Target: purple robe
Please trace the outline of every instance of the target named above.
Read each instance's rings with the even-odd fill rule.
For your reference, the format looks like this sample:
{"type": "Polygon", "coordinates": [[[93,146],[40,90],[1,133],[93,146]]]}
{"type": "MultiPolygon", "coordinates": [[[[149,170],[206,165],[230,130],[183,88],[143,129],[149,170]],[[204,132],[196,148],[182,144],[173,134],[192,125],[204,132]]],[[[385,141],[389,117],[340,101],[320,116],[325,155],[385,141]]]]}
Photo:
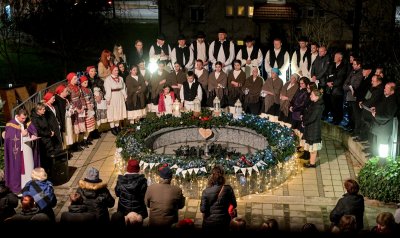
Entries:
{"type": "MultiPolygon", "coordinates": [[[[20,126],[16,120],[13,119],[6,124],[5,133],[5,142],[4,146],[5,160],[5,181],[7,186],[15,193],[19,193],[21,190],[21,179],[22,169],[23,169],[21,165],[23,160],[21,148],[21,130],[20,126]]],[[[34,164],[34,168],[39,167],[40,165],[38,144],[38,140],[34,140],[36,141],[32,141],[32,148],[34,164]]],[[[29,135],[37,135],[37,131],[33,124],[29,122],[26,126],[28,131],[29,135]]]]}

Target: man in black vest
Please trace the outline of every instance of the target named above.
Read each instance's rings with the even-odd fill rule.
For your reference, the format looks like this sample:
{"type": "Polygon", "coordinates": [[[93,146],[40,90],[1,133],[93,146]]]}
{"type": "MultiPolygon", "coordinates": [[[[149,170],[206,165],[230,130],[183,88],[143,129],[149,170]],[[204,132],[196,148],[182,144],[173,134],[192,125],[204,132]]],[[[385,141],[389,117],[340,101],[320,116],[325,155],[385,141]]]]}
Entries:
{"type": "Polygon", "coordinates": [[[180,34],[178,37],[178,44],[171,52],[171,61],[175,63],[176,62],[178,62],[182,67],[183,71],[191,70],[193,67],[194,59],[193,55],[193,51],[186,45],[186,40],[184,35],[180,34]]]}
{"type": "Polygon", "coordinates": [[[263,58],[261,50],[256,46],[254,46],[254,39],[250,36],[246,36],[245,41],[246,45],[242,47],[239,51],[236,57],[236,59],[241,61],[242,70],[246,73],[246,78],[250,76],[251,74],[251,70],[253,66],[259,67],[263,64],[262,63],[263,58]]]}
{"type": "Polygon", "coordinates": [[[205,36],[204,32],[201,31],[199,32],[198,32],[196,37],[196,41],[193,42],[190,47],[193,52],[194,57],[194,61],[201,59],[203,62],[204,68],[208,70],[208,64],[209,64],[208,60],[209,44],[205,41],[206,35],[205,36]]]}
{"type": "Polygon", "coordinates": [[[180,96],[182,104],[183,103],[182,107],[184,106],[185,110],[188,111],[193,111],[194,109],[194,105],[193,100],[197,97],[200,101],[201,103],[202,97],[202,89],[200,83],[196,81],[194,81],[195,77],[195,75],[193,71],[188,71],[186,75],[187,79],[187,81],[183,83],[183,85],[180,91],[180,96]]]}
{"type": "Polygon", "coordinates": [[[151,45],[149,52],[149,55],[150,63],[155,63],[159,61],[159,60],[163,61],[168,65],[171,70],[173,68],[170,64],[170,59],[171,51],[170,46],[166,43],[165,42],[166,39],[164,34],[159,34],[157,38],[157,39],[156,43],[151,45]]]}
{"type": "Polygon", "coordinates": [[[268,77],[271,77],[271,69],[273,68],[277,68],[281,72],[282,76],[280,76],[284,84],[286,81],[286,72],[290,64],[290,59],[289,54],[286,50],[282,48],[282,43],[281,39],[277,38],[273,41],[274,48],[270,50],[267,51],[265,58],[265,69],[268,75],[268,77]]]}
{"type": "Polygon", "coordinates": [[[226,73],[230,73],[228,72],[232,70],[232,65],[231,65],[235,57],[235,55],[234,44],[230,41],[226,39],[227,37],[227,33],[224,28],[223,30],[222,27],[218,32],[218,40],[214,41],[210,44],[209,53],[209,58],[212,64],[212,68],[215,69],[215,63],[219,60],[222,64],[222,70],[226,73]]]}
{"type": "Polygon", "coordinates": [[[301,70],[301,75],[306,76],[311,66],[311,51],[308,47],[308,38],[303,36],[298,39],[299,47],[293,53],[291,60],[291,65],[292,73],[297,73],[299,74],[301,70]]]}

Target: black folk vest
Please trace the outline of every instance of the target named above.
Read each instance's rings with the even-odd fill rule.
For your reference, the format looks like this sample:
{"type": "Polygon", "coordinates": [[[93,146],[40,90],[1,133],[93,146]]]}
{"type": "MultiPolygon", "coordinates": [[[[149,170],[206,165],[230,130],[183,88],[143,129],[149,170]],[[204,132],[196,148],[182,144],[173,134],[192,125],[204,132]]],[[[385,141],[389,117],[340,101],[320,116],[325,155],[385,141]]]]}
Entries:
{"type": "MultiPolygon", "coordinates": [[[[302,62],[304,62],[306,58],[307,60],[307,69],[310,70],[311,66],[311,52],[309,48],[308,47],[304,55],[303,56],[302,62]]],[[[299,47],[296,51],[297,61],[297,65],[299,68],[300,64],[300,49],[299,47]]]]}
{"type": "Polygon", "coordinates": [[[277,57],[275,54],[275,52],[274,48],[269,51],[270,65],[273,69],[274,67],[275,61],[277,61],[277,64],[278,68],[281,68],[284,63],[284,56],[286,52],[286,50],[282,48],[281,48],[279,53],[277,57]]]}
{"type": "MultiPolygon", "coordinates": [[[[194,60],[195,60],[199,59],[197,57],[198,54],[197,47],[198,42],[196,41],[194,42],[193,43],[193,48],[194,60]]],[[[204,41],[205,47],[205,51],[206,49],[205,55],[208,60],[208,57],[209,45],[205,42],[204,41]]]]}
{"type": "Polygon", "coordinates": [[[184,100],[187,101],[193,101],[197,95],[197,91],[199,86],[199,83],[197,81],[192,83],[191,89],[190,87],[189,89],[189,84],[187,81],[183,83],[184,93],[184,100]]]}
{"type": "MultiPolygon", "coordinates": [[[[185,66],[189,60],[190,56],[190,50],[188,46],[186,46],[182,48],[178,46],[176,46],[175,49],[175,53],[177,62],[181,65],[182,68],[185,67],[185,66]]],[[[171,62],[174,63],[176,62],[171,62]]]]}
{"type": "Polygon", "coordinates": [[[163,44],[163,46],[159,47],[156,43],[152,45],[154,49],[155,54],[157,55],[161,54],[161,50],[163,51],[165,55],[169,55],[168,44],[163,44]]]}
{"type": "MultiPolygon", "coordinates": [[[[258,58],[258,54],[259,48],[254,46],[253,45],[253,49],[250,56],[250,59],[253,60],[258,58]]],[[[248,59],[248,55],[247,48],[245,45],[242,49],[242,59],[246,60],[248,59]]]]}
{"type": "MultiPolygon", "coordinates": [[[[214,50],[213,55],[216,60],[218,57],[218,53],[220,49],[221,45],[222,45],[226,60],[227,59],[228,59],[230,55],[230,49],[229,51],[230,45],[230,41],[226,40],[221,44],[221,42],[217,40],[218,41],[214,41],[214,50]]],[[[224,63],[223,61],[222,63],[224,63]]]]}

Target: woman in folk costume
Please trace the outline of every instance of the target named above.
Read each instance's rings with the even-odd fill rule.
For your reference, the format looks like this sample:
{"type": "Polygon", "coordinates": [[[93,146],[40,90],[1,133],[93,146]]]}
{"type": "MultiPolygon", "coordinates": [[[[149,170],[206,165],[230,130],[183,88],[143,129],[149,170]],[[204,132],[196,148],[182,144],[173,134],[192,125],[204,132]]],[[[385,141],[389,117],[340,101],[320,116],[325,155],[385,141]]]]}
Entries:
{"type": "Polygon", "coordinates": [[[89,84],[92,90],[95,102],[96,118],[97,123],[97,127],[98,127],[103,123],[107,123],[107,107],[106,102],[104,99],[104,91],[105,93],[104,85],[104,81],[100,79],[97,75],[96,69],[95,66],[88,66],[86,69],[87,76],[89,80],[89,84]]]}
{"type": "Polygon", "coordinates": [[[246,78],[246,75],[241,68],[241,63],[238,59],[233,61],[234,70],[229,73],[228,76],[228,101],[229,109],[231,113],[234,113],[234,106],[235,102],[239,99],[243,104],[243,94],[242,87],[245,82],[246,78]]]}
{"type": "Polygon", "coordinates": [[[150,108],[152,112],[158,112],[158,108],[159,96],[160,94],[163,90],[163,88],[166,83],[168,74],[169,74],[165,69],[165,62],[163,61],[159,61],[158,64],[158,70],[151,75],[150,88],[151,86],[151,104],[152,102],[151,108],[150,108]]]}
{"type": "Polygon", "coordinates": [[[270,114],[274,116],[278,116],[279,111],[280,95],[281,90],[283,85],[283,81],[278,77],[282,74],[281,73],[278,68],[272,68],[271,73],[271,78],[268,78],[265,82],[262,88],[263,94],[265,94],[264,107],[263,113],[264,112],[270,114]]]}
{"type": "Polygon", "coordinates": [[[88,84],[89,82],[87,77],[86,76],[82,76],[80,77],[82,96],[83,96],[85,101],[86,115],[85,119],[86,131],[84,135],[84,144],[87,145],[91,145],[90,133],[94,131],[96,123],[94,105],[94,99],[93,94],[88,84]]]}
{"type": "Polygon", "coordinates": [[[215,97],[218,97],[221,101],[221,107],[223,107],[226,105],[223,105],[222,100],[226,92],[227,82],[227,75],[226,73],[222,71],[222,63],[218,61],[215,65],[215,71],[210,74],[208,80],[208,99],[207,106],[212,107],[213,107],[213,101],[215,97]]]}
{"type": "Polygon", "coordinates": [[[68,89],[70,101],[70,106],[71,119],[73,127],[75,137],[75,141],[78,141],[79,134],[82,133],[86,132],[86,127],[85,123],[86,111],[85,113],[86,105],[85,100],[82,94],[82,92],[79,86],[78,85],[78,78],[76,74],[74,73],[70,73],[67,75],[68,85],[67,87],[68,89]]]}
{"type": "Polygon", "coordinates": [[[120,120],[124,120],[127,114],[125,102],[127,98],[125,82],[124,84],[123,78],[118,75],[118,68],[115,66],[111,66],[111,75],[107,77],[104,83],[105,93],[106,91],[105,97],[107,104],[107,117],[110,124],[112,134],[117,135],[120,130],[119,124],[120,120]]]}
{"type": "Polygon", "coordinates": [[[138,73],[138,68],[135,64],[131,66],[130,74],[126,77],[127,99],[127,103],[126,105],[128,113],[128,118],[131,124],[133,124],[146,115],[146,105],[145,92],[147,91],[147,87],[144,79],[142,75],[138,73]]]}
{"type": "Polygon", "coordinates": [[[159,97],[158,107],[158,111],[161,115],[172,114],[172,107],[173,103],[175,100],[175,96],[174,92],[169,85],[164,85],[163,90],[160,94],[159,97]]]}
{"type": "Polygon", "coordinates": [[[281,90],[280,97],[280,107],[279,120],[285,122],[290,123],[291,121],[291,117],[289,114],[289,109],[290,103],[292,99],[296,93],[299,87],[298,81],[300,76],[296,73],[295,73],[293,74],[292,74],[289,81],[284,84],[281,90]]]}
{"type": "Polygon", "coordinates": [[[260,113],[260,96],[262,85],[263,87],[264,80],[263,78],[259,76],[259,70],[257,66],[253,66],[252,69],[252,75],[246,79],[242,88],[245,92],[244,99],[244,109],[246,113],[254,114],[255,115],[259,115],[260,113]]]}
{"type": "Polygon", "coordinates": [[[195,79],[201,84],[202,90],[202,96],[201,105],[202,107],[206,107],[207,101],[208,81],[209,72],[205,69],[204,70],[203,62],[201,59],[197,59],[195,64],[195,68],[194,72],[197,78],[195,79]]]}

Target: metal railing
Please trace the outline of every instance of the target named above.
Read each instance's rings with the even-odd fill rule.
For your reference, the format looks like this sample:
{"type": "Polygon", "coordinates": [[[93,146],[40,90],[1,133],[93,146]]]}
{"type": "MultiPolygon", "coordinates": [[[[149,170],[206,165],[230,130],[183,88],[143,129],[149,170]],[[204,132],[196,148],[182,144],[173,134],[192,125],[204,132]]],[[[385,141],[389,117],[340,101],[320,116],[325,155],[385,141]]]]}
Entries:
{"type": "Polygon", "coordinates": [[[63,80],[56,83],[32,95],[27,99],[12,109],[11,113],[11,117],[14,118],[17,111],[22,108],[26,109],[28,113],[29,116],[31,112],[31,111],[35,106],[37,103],[41,102],[42,99],[45,94],[49,91],[50,91],[54,92],[57,87],[62,84],[65,84],[67,80],[63,80]]]}

